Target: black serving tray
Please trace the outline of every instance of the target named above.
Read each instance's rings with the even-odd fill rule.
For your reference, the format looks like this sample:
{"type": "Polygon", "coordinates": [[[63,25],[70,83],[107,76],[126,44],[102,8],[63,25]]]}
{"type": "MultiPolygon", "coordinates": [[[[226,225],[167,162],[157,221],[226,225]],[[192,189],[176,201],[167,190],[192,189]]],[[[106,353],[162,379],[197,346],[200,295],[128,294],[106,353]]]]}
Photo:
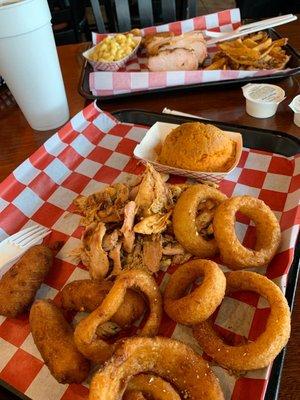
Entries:
{"type": "MultiPolygon", "coordinates": [[[[300,139],[280,131],[275,131],[216,121],[201,119],[201,122],[214,124],[221,129],[240,132],[242,134],[244,146],[249,148],[277,153],[287,157],[295,155],[300,152],[300,139]]],[[[158,114],[141,110],[128,110],[117,111],[112,113],[120,122],[138,124],[149,126],[153,125],[156,121],[179,124],[197,119],[163,114],[158,114]]],[[[281,377],[286,349],[284,348],[274,361],[271,372],[264,400],[276,400],[278,397],[281,377]]],[[[300,235],[298,235],[293,261],[288,276],[285,296],[291,309],[293,308],[299,272],[300,246],[300,235]]]]}
{"type": "MultiPolygon", "coordinates": [[[[284,70],[274,75],[269,75],[261,77],[248,77],[244,78],[200,83],[188,85],[181,85],[150,90],[144,90],[135,92],[111,95],[107,96],[94,96],[90,90],[89,85],[89,75],[93,70],[90,64],[86,61],[84,62],[79,82],[78,91],[85,98],[93,100],[100,98],[102,102],[118,98],[124,98],[137,96],[154,93],[165,93],[189,89],[190,90],[213,87],[225,87],[229,85],[238,85],[240,86],[245,83],[252,82],[262,82],[277,81],[300,73],[300,53],[290,45],[288,43],[285,47],[287,54],[291,56],[286,68],[292,68],[288,73],[284,72],[284,70]]],[[[278,39],[283,37],[274,29],[269,29],[268,32],[269,36],[273,39],[278,39]]]]}
{"type": "MultiPolygon", "coordinates": [[[[224,130],[237,131],[242,134],[244,146],[249,148],[277,153],[287,157],[300,153],[300,139],[297,138],[283,132],[262,129],[229,123],[225,123],[209,120],[201,119],[201,122],[213,124],[224,130]]],[[[135,110],[130,109],[111,112],[120,122],[150,126],[158,121],[178,124],[197,119],[164,114],[159,114],[141,110],[135,110]]],[[[267,388],[266,394],[264,400],[276,400],[278,396],[281,376],[286,350],[284,348],[274,361],[267,388]]],[[[300,236],[298,236],[293,262],[288,276],[285,296],[292,311],[297,285],[299,269],[300,249],[300,236]]],[[[0,400],[31,400],[26,396],[2,380],[0,380],[0,400]]],[[[97,103],[100,103],[98,99],[97,103]]]]}

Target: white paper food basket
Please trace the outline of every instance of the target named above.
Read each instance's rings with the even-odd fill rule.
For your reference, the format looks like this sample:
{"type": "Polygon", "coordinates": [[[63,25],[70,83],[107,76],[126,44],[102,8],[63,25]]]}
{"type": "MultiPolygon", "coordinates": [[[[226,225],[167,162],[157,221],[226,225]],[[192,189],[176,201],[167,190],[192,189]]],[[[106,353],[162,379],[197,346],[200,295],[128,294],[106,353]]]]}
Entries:
{"type": "Polygon", "coordinates": [[[242,135],[237,132],[225,131],[223,132],[236,142],[236,158],[230,170],[225,172],[203,172],[187,170],[164,165],[157,162],[158,155],[156,149],[161,148],[162,145],[167,135],[174,129],[180,125],[161,122],[156,122],[147,132],[140,144],[135,147],[134,152],[134,156],[145,163],[149,162],[160,172],[169,174],[173,174],[202,181],[208,181],[218,183],[234,170],[240,159],[242,152],[243,144],[242,135]]]}
{"type": "MultiPolygon", "coordinates": [[[[90,63],[94,69],[95,70],[108,71],[112,71],[112,72],[116,71],[125,66],[128,61],[136,54],[140,45],[141,41],[142,38],[138,36],[134,36],[133,39],[137,42],[136,46],[130,54],[120,60],[116,61],[94,61],[90,59],[90,56],[93,52],[96,46],[98,46],[100,42],[96,45],[82,53],[82,54],[86,60],[90,63]]],[[[108,37],[111,37],[116,35],[108,35],[108,37]]]]}

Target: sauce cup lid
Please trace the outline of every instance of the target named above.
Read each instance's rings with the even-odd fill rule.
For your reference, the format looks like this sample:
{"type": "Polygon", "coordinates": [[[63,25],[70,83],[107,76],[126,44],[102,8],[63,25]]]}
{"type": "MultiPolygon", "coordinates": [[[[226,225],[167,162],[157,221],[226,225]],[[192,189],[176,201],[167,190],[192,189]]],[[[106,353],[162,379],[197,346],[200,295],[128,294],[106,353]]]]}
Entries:
{"type": "Polygon", "coordinates": [[[263,84],[248,84],[242,87],[243,93],[245,98],[251,101],[258,103],[264,103],[268,104],[273,103],[278,104],[285,99],[285,91],[281,87],[274,85],[261,83],[263,84]]]}

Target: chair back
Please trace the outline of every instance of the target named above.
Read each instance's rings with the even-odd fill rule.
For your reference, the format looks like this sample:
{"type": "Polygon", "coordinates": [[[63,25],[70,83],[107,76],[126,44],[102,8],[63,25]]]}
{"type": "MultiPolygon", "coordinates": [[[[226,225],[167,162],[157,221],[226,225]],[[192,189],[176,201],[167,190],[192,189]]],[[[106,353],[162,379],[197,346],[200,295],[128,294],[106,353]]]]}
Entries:
{"type": "Polygon", "coordinates": [[[85,6],[83,0],[47,0],[51,14],[53,28],[55,40],[57,45],[62,45],[76,43],[82,41],[81,33],[82,35],[83,31],[89,39],[89,32],[86,19],[85,18],[85,6]]]}
{"type": "MultiPolygon", "coordinates": [[[[167,23],[196,16],[196,10],[197,0],[183,0],[179,1],[173,0],[137,0],[133,2],[129,0],[104,0],[105,11],[107,16],[109,29],[111,30],[112,22],[114,20],[114,32],[125,32],[137,27],[143,28],[144,27],[167,23]]],[[[98,0],[91,0],[91,3],[98,30],[101,33],[106,32],[106,29],[100,5],[98,0]]]]}

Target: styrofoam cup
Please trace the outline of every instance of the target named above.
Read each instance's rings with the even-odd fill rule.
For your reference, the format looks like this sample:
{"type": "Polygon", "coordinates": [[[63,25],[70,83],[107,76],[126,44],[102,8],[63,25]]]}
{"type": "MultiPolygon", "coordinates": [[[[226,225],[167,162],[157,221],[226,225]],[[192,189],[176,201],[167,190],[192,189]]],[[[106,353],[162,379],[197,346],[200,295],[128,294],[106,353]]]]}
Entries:
{"type": "Polygon", "coordinates": [[[285,97],[285,91],[280,87],[275,85],[267,84],[248,84],[242,87],[243,93],[246,100],[246,112],[250,115],[257,118],[267,118],[272,116],[276,113],[279,103],[283,101],[285,97]]]}
{"type": "Polygon", "coordinates": [[[15,3],[0,6],[0,73],[3,77],[31,127],[37,130],[47,130],[59,127],[69,119],[69,110],[51,24],[51,16],[48,5],[47,0],[22,0],[15,3]]]}
{"type": "Polygon", "coordinates": [[[294,112],[294,122],[299,128],[300,126],[300,94],[293,99],[293,100],[289,105],[289,106],[294,112]]]}

